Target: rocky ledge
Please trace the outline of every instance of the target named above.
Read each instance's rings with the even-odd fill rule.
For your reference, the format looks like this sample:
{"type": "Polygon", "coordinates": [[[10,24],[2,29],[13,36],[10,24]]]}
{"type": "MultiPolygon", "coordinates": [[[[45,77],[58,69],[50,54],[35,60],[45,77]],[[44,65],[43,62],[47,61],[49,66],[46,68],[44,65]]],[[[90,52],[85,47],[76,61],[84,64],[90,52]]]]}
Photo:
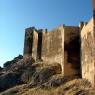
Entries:
{"type": "Polygon", "coordinates": [[[95,95],[90,83],[88,80],[82,79],[77,75],[69,77],[64,77],[61,73],[61,68],[59,64],[55,63],[51,64],[41,61],[37,61],[37,62],[31,57],[24,57],[20,55],[19,56],[15,58],[11,61],[9,61],[4,64],[4,68],[0,68],[0,95],[95,95]]]}

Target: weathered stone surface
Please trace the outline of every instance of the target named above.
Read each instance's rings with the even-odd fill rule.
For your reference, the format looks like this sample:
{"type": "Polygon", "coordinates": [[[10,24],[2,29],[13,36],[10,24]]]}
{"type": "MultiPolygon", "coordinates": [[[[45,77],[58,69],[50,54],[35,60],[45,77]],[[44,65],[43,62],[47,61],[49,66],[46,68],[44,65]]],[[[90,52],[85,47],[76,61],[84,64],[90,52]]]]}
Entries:
{"type": "Polygon", "coordinates": [[[82,77],[87,79],[91,82],[94,87],[95,83],[95,34],[94,36],[95,33],[94,28],[94,24],[93,17],[88,23],[86,26],[85,24],[81,32],[81,56],[82,54],[81,58],[82,70],[82,77]]]}
{"type": "MultiPolygon", "coordinates": [[[[80,65],[80,37],[79,38],[80,33],[79,32],[80,28],[75,26],[67,26],[61,25],[63,26],[60,26],[53,30],[49,32],[48,33],[47,29],[42,30],[44,29],[36,30],[36,29],[34,30],[38,32],[34,32],[37,34],[33,34],[32,36],[38,35],[36,37],[36,38],[31,39],[33,44],[32,51],[34,52],[30,52],[33,54],[31,54],[36,60],[40,59],[44,61],[47,61],[45,62],[50,64],[53,63],[57,63],[61,65],[62,73],[66,76],[70,75],[79,74],[79,70],[81,69],[78,69],[80,65]],[[67,57],[69,58],[64,58],[66,57],[65,54],[64,50],[67,51],[67,57]],[[64,68],[68,68],[69,70],[68,72],[67,69],[64,68]],[[72,61],[72,62],[69,61],[73,60],[72,61]],[[65,60],[66,59],[68,60],[65,60]],[[71,64],[68,64],[69,63],[71,64]]],[[[34,31],[32,28],[30,32],[33,31],[34,31]]],[[[30,34],[29,36],[28,34],[28,37],[31,36],[30,34]]],[[[27,43],[26,45],[24,46],[27,47],[27,43]]],[[[27,35],[26,38],[24,39],[27,39],[27,35]]],[[[26,40],[26,43],[28,42],[26,40]]],[[[26,49],[23,50],[26,51],[26,49]]]]}
{"type": "Polygon", "coordinates": [[[93,0],[93,16],[91,20],[86,24],[85,23],[81,31],[81,62],[82,74],[82,78],[86,78],[87,79],[91,82],[93,87],[95,88],[95,0],[93,0]]]}
{"type": "Polygon", "coordinates": [[[25,34],[24,48],[24,56],[30,56],[30,55],[34,57],[36,60],[37,52],[37,47],[38,39],[38,35],[37,30],[33,27],[29,27],[31,28],[28,28],[24,31],[26,31],[25,34]]]}

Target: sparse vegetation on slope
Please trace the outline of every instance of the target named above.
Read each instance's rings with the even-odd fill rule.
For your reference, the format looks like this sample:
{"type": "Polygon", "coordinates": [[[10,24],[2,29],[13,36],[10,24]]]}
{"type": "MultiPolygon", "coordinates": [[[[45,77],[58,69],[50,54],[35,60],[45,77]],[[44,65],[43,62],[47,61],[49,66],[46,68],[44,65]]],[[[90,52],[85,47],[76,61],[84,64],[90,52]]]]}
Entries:
{"type": "Polygon", "coordinates": [[[0,93],[0,95],[94,95],[94,93],[91,87],[90,81],[89,83],[88,80],[82,79],[80,79],[78,75],[74,76],[68,77],[61,75],[61,70],[60,65],[56,63],[52,64],[50,64],[43,62],[35,62],[35,60],[31,57],[27,57],[22,59],[21,59],[12,65],[11,63],[10,68],[6,66],[6,67],[2,68],[4,69],[0,72],[1,73],[0,78],[0,91],[4,91],[0,93]]]}

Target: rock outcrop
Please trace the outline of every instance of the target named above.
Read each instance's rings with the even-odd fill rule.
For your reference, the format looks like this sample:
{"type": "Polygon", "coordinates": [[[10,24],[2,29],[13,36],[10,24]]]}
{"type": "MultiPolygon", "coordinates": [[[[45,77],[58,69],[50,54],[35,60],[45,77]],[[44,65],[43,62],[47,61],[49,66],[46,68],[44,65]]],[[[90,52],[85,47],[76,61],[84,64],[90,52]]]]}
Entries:
{"type": "Polygon", "coordinates": [[[41,84],[45,82],[53,75],[59,73],[61,73],[61,68],[59,64],[52,65],[44,64],[42,63],[44,62],[35,62],[35,60],[30,56],[31,57],[26,57],[22,59],[22,58],[17,61],[16,62],[13,60],[9,62],[11,63],[8,63],[8,65],[4,67],[0,73],[1,73],[0,78],[0,91],[3,91],[19,84],[23,84],[31,82],[36,85],[37,85],[41,84]],[[16,63],[10,64],[13,62],[14,62],[16,63]]]}
{"type": "Polygon", "coordinates": [[[88,80],[82,79],[81,80],[79,76],[67,76],[67,77],[61,74],[61,68],[59,64],[55,63],[50,64],[46,63],[43,61],[36,61],[30,56],[22,58],[20,60],[10,65],[10,68],[8,67],[7,66],[2,69],[2,74],[0,76],[0,95],[20,95],[18,94],[23,95],[52,95],[50,94],[58,95],[62,94],[67,95],[69,95],[69,93],[76,93],[71,95],[78,95],[77,93],[80,93],[80,95],[94,95],[94,93],[91,87],[91,83],[88,80]],[[52,89],[49,91],[53,91],[48,93],[48,89],[52,89]],[[31,89],[37,89],[37,91],[33,90],[31,89]],[[41,92],[39,91],[43,91],[43,93],[41,92]],[[53,90],[54,88],[55,90],[55,91],[53,90]],[[62,90],[64,91],[61,91],[62,90]]]}

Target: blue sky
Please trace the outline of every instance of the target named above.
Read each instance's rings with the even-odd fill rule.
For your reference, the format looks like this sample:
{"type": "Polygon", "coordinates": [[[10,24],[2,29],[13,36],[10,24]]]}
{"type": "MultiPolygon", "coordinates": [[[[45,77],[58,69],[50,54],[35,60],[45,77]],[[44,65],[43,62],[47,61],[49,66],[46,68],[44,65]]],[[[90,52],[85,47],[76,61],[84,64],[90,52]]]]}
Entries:
{"type": "Polygon", "coordinates": [[[29,27],[34,26],[37,28],[47,28],[50,30],[56,27],[57,26],[64,24],[67,25],[78,25],[80,21],[85,21],[85,22],[89,20],[92,16],[92,0],[0,0],[0,65],[3,66],[3,63],[7,61],[12,59],[20,54],[24,54],[23,53],[24,40],[25,28],[29,27]]]}

